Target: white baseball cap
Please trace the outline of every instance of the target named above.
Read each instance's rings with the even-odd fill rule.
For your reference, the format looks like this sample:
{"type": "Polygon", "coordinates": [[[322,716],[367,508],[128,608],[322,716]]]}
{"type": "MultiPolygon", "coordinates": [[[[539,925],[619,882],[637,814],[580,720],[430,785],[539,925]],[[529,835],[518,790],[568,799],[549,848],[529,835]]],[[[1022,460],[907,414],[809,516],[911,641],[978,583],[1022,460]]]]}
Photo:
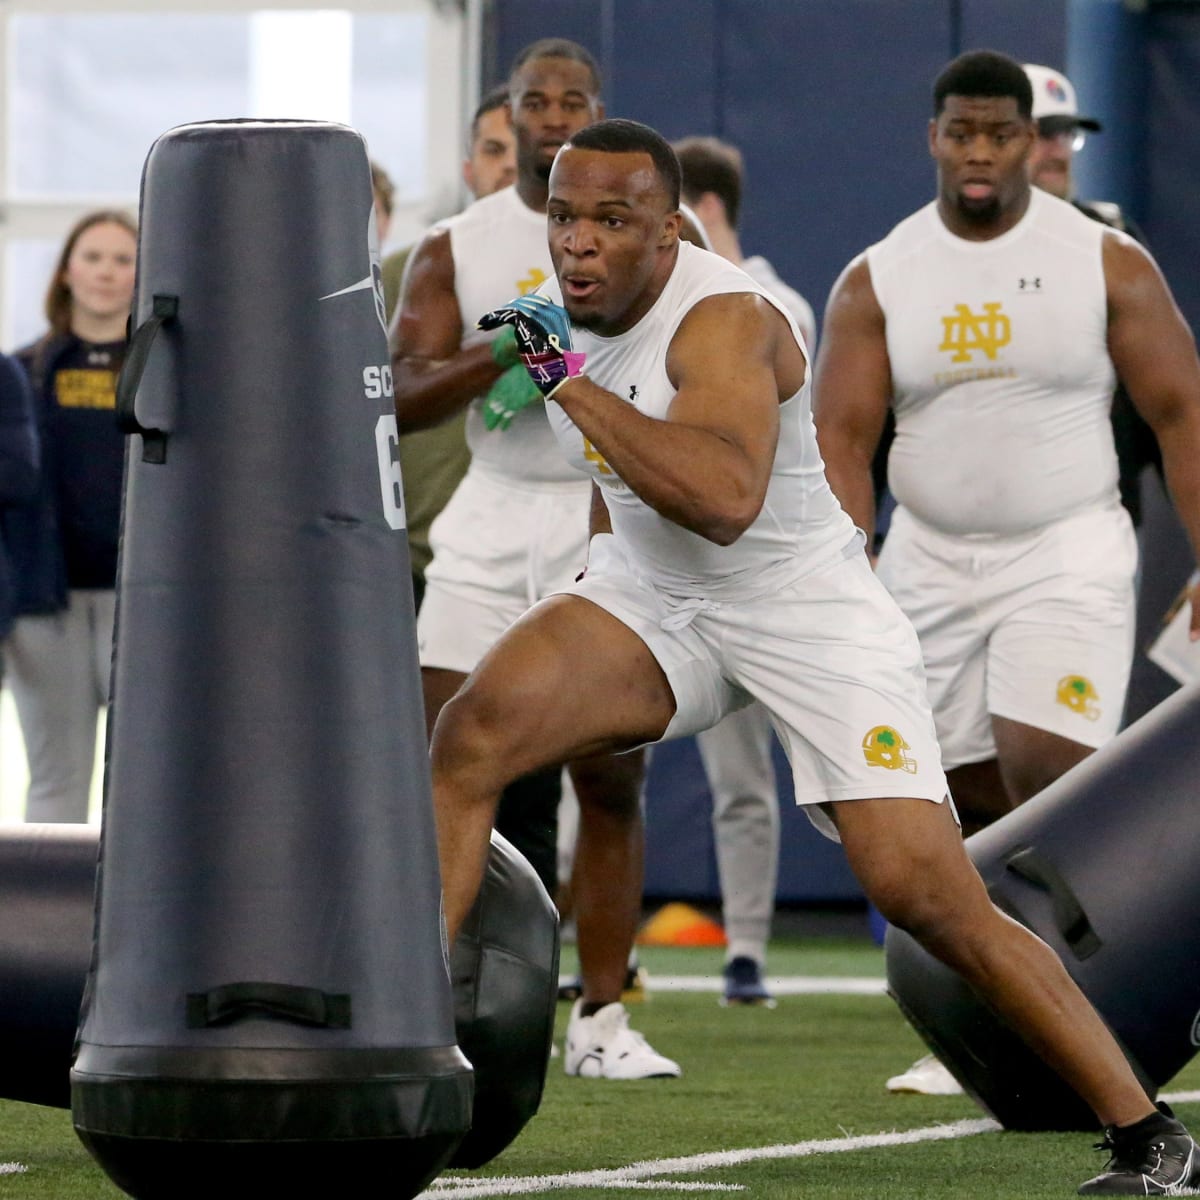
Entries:
{"type": "Polygon", "coordinates": [[[1102,125],[1092,117],[1079,116],[1075,89],[1065,75],[1048,67],[1034,64],[1024,64],[1024,69],[1031,83],[1033,94],[1032,118],[1038,121],[1049,118],[1064,129],[1077,127],[1096,132],[1101,131],[1102,125]]]}

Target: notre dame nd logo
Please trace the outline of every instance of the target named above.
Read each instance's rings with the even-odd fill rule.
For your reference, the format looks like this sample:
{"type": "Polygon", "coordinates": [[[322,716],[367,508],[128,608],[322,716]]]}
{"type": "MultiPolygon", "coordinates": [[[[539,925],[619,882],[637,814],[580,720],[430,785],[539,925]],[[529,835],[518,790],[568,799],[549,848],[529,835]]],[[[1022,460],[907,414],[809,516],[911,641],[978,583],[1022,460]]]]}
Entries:
{"type": "Polygon", "coordinates": [[[862,744],[865,759],[869,765],[882,767],[891,770],[903,770],[909,773],[917,773],[917,762],[906,752],[911,748],[895,729],[889,726],[878,726],[873,728],[864,736],[862,744]]]}
{"type": "Polygon", "coordinates": [[[1097,720],[1101,713],[1098,694],[1093,684],[1087,678],[1077,675],[1067,675],[1058,682],[1056,690],[1056,701],[1089,720],[1097,720]]]}
{"type": "Polygon", "coordinates": [[[1011,322],[1001,311],[1001,302],[983,303],[981,314],[973,313],[968,304],[955,304],[955,315],[942,317],[944,336],[938,350],[953,352],[950,361],[957,363],[972,362],[975,351],[981,351],[990,362],[995,360],[998,350],[1008,345],[1011,337],[1011,322]]]}

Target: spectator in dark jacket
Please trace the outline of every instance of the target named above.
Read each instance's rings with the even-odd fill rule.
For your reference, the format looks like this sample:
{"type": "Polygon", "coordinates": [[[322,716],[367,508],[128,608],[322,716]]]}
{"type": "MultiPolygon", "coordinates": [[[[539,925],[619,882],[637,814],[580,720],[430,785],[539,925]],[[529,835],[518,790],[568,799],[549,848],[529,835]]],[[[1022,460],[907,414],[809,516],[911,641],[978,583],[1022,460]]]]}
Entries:
{"type": "Polygon", "coordinates": [[[45,310],[50,326],[44,337],[16,353],[32,385],[42,447],[41,484],[31,502],[3,513],[4,537],[16,579],[16,618],[8,642],[9,679],[29,758],[30,782],[25,815],[29,821],[86,821],[88,812],[98,715],[108,698],[124,450],[124,440],[115,423],[115,383],[124,355],[134,279],[137,227],[125,213],[104,210],[83,217],[67,237],[48,289],[45,310]]]}
{"type": "MultiPolygon", "coordinates": [[[[29,501],[38,488],[39,441],[30,387],[24,370],[11,358],[0,354],[0,508],[29,501]]],[[[13,625],[16,609],[16,585],[12,564],[4,544],[0,540],[0,640],[6,639],[13,625]]]]}

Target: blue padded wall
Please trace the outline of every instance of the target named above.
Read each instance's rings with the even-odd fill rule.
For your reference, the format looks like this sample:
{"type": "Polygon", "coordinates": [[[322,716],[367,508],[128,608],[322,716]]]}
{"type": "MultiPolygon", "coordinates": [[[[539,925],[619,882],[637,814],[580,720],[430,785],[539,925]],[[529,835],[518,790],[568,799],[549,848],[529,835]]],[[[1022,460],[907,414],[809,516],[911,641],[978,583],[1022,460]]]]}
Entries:
{"type": "Polygon", "coordinates": [[[487,11],[485,85],[501,82],[516,52],[539,36],[563,36],[579,41],[597,56],[604,74],[608,115],[641,119],[672,139],[691,134],[715,134],[740,145],[748,166],[741,241],[747,253],[764,253],[821,315],[829,289],[846,262],[933,195],[934,174],[925,143],[932,80],[959,50],[988,46],[1025,59],[1063,67],[1067,44],[1066,0],[809,0],[495,0],[487,11]]]}
{"type": "MultiPolygon", "coordinates": [[[[711,825],[711,798],[693,738],[656,746],[651,753],[646,790],[646,892],[649,897],[706,900],[720,896],[711,825]]],[[[838,845],[817,832],[802,810],[796,806],[790,773],[780,746],[775,741],[773,751],[781,812],[781,842],[778,896],[783,902],[846,901],[861,898],[861,892],[838,845]]]]}
{"type": "MultiPolygon", "coordinates": [[[[1143,218],[1155,246],[1170,246],[1167,274],[1194,326],[1200,317],[1200,273],[1190,267],[1200,253],[1200,234],[1188,218],[1200,189],[1194,113],[1200,99],[1200,8],[1171,4],[1146,16],[1128,13],[1120,0],[709,0],[494,0],[487,9],[484,83],[501,82],[516,51],[539,36],[570,36],[596,53],[605,74],[608,114],[644,120],[669,137],[712,133],[740,145],[748,166],[742,235],[745,252],[765,254],[821,315],[829,289],[846,262],[933,195],[934,173],[926,142],[932,80],[947,61],[962,50],[985,47],[1069,71],[1085,107],[1106,122],[1106,133],[1092,139],[1079,162],[1082,195],[1117,199],[1143,218]],[[1146,167],[1136,154],[1146,137],[1146,167]],[[1145,61],[1139,39],[1147,32],[1145,61]]],[[[694,746],[686,742],[658,749],[649,775],[647,889],[653,895],[717,896],[707,790],[694,746]]],[[[791,802],[790,781],[780,786],[785,828],[779,895],[784,900],[839,900],[858,893],[838,849],[817,835],[791,802]]]]}

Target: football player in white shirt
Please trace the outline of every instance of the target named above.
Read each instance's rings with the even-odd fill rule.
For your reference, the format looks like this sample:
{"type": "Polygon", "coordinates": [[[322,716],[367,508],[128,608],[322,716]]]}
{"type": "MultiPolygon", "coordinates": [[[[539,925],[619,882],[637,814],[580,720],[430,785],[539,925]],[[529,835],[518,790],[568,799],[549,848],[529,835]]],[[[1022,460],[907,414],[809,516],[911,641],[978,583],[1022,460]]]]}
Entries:
{"type": "MultiPolygon", "coordinates": [[[[896,414],[896,437],[889,456],[889,486],[898,501],[878,571],[918,630],[945,764],[966,834],[981,828],[1044,788],[1117,732],[1132,660],[1136,543],[1117,489],[1118,470],[1109,413],[1114,382],[1119,378],[1161,442],[1169,487],[1194,548],[1200,547],[1200,370],[1193,338],[1152,258],[1128,236],[1090,220],[1064,201],[1031,186],[1027,164],[1036,139],[1030,81],[1020,63],[982,50],[956,58],[936,81],[928,144],[937,168],[937,197],[848,265],[830,294],[816,374],[815,417],[830,484],[855,522],[870,535],[875,515],[870,465],[890,405],[896,414]]],[[[923,1082],[907,1074],[888,1081],[892,1090],[950,1090],[953,1080],[923,1082]]],[[[1200,632],[1200,609],[1193,594],[1192,629],[1200,632]]]]}
{"type": "MultiPolygon", "coordinates": [[[[747,275],[718,258],[679,244],[679,164],[664,139],[635,122],[604,121],[574,135],[555,158],[548,204],[552,256],[565,310],[548,294],[522,297],[483,319],[485,328],[509,323],[570,460],[588,464],[598,495],[588,573],[565,593],[544,599],[504,634],[439,718],[431,752],[447,928],[454,937],[480,886],[496,799],[513,775],[584,753],[617,751],[709,725],[754,698],[766,705],[797,775],[797,799],[821,827],[836,831],[865,891],[883,914],[960,973],[1083,1096],[1124,1152],[1136,1155],[1171,1184],[1200,1182],[1199,1155],[1186,1129],[1157,1111],[1105,1027],[1047,945],[994,908],[966,852],[945,788],[913,630],[869,568],[861,536],[837,505],[824,479],[809,410],[808,362],[794,323],[747,275]]],[[[1122,1166],[1084,1188],[1103,1191],[1133,1172],[1122,1166]]]]}
{"type": "MultiPolygon", "coordinates": [[[[551,275],[545,212],[549,170],[558,147],[576,131],[603,115],[597,66],[585,48],[563,39],[542,39],[518,54],[509,82],[509,106],[517,140],[517,180],[431,230],[412,254],[396,319],[394,365],[398,422],[402,431],[429,427],[466,408],[471,462],[466,476],[429,531],[433,554],[417,628],[427,720],[431,729],[438,713],[507,626],[539,598],[570,582],[585,564],[590,489],[587,477],[564,462],[554,443],[540,397],[517,360],[511,333],[499,338],[476,330],[476,319],[518,290],[535,287],[551,275]]],[[[572,884],[583,990],[576,1012],[591,1016],[605,1009],[611,1022],[627,1016],[620,1000],[641,907],[644,834],[640,804],[642,755],[585,756],[569,765],[581,811],[572,884]]],[[[543,771],[510,782],[498,827],[522,848],[547,860],[540,873],[552,873],[556,854],[554,809],[558,795],[558,763],[546,762],[543,771]]],[[[567,1053],[566,1072],[624,1078],[679,1075],[680,1067],[622,1025],[619,1047],[599,1063],[567,1053]]]]}

